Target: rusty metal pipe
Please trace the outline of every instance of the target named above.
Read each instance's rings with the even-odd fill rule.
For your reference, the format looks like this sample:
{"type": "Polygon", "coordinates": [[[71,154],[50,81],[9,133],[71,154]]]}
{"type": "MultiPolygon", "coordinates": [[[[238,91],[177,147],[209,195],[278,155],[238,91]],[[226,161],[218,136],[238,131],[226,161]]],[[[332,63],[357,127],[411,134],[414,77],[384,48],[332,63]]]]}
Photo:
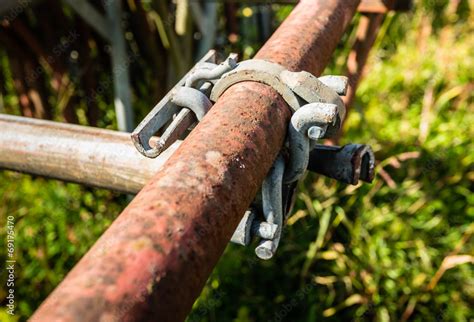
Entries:
{"type": "Polygon", "coordinates": [[[158,171],[173,152],[179,144],[173,146],[155,159],[144,158],[135,148],[127,133],[48,121],[8,115],[0,113],[0,168],[6,169],[104,188],[129,193],[136,193],[141,189],[154,173],[158,171]]]}
{"type": "MultiPolygon", "coordinates": [[[[348,78],[349,82],[346,94],[343,99],[346,108],[347,115],[352,109],[357,89],[362,78],[370,52],[377,38],[379,30],[385,18],[385,14],[379,13],[367,13],[361,17],[357,28],[356,39],[352,47],[348,57],[346,74],[348,78]]],[[[344,123],[336,136],[326,141],[329,144],[338,144],[344,130],[344,123]]]]}
{"type": "MultiPolygon", "coordinates": [[[[290,115],[289,109],[281,97],[267,85],[245,81],[228,89],[165,165],[140,192],[103,235],[34,314],[31,321],[180,321],[184,320],[227,244],[240,219],[251,202],[282,145],[290,115]]],[[[276,32],[257,54],[256,58],[277,62],[293,70],[306,70],[317,75],[324,69],[356,10],[359,0],[305,0],[300,2],[276,32]]]]}
{"type": "Polygon", "coordinates": [[[364,13],[375,13],[384,14],[391,10],[398,11],[407,11],[411,9],[413,4],[413,0],[362,0],[358,8],[358,11],[364,13]]]}
{"type": "Polygon", "coordinates": [[[359,82],[362,76],[368,58],[371,50],[377,38],[378,32],[383,22],[385,15],[383,14],[368,14],[362,16],[360,19],[355,42],[348,57],[347,66],[347,76],[349,80],[349,84],[346,95],[343,99],[347,109],[350,109],[353,103],[359,82]]]}
{"type": "MultiPolygon", "coordinates": [[[[405,11],[409,10],[412,6],[412,0],[396,0],[395,5],[391,5],[387,0],[362,0],[358,8],[358,11],[364,13],[385,13],[391,10],[401,11],[405,11]]],[[[225,3],[233,4],[238,3],[250,5],[268,5],[270,0],[225,0],[225,3]]],[[[279,4],[296,5],[300,0],[272,0],[271,3],[274,4],[279,4]]]]}

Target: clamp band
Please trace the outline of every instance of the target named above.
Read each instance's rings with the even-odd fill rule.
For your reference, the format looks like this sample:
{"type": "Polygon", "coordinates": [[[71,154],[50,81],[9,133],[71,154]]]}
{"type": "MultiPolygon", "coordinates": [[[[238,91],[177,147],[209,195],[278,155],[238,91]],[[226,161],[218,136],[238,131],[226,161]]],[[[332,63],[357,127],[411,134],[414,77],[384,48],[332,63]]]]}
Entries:
{"type": "Polygon", "coordinates": [[[210,97],[211,101],[215,102],[228,88],[237,83],[247,81],[252,81],[261,83],[270,86],[279,93],[292,109],[294,113],[302,106],[308,103],[331,103],[337,105],[339,118],[343,120],[346,112],[344,104],[338,93],[345,94],[345,89],[348,81],[347,77],[337,76],[324,76],[319,79],[306,71],[294,72],[288,71],[286,68],[279,64],[257,59],[241,61],[234,69],[222,75],[213,88],[210,97]]]}
{"type": "Polygon", "coordinates": [[[228,88],[237,83],[247,81],[252,81],[262,83],[270,86],[279,93],[292,109],[294,111],[300,108],[300,103],[296,95],[285,83],[279,75],[286,70],[283,66],[263,60],[254,59],[240,62],[234,69],[222,75],[222,76],[214,86],[210,96],[211,101],[217,102],[218,99],[228,88]]]}

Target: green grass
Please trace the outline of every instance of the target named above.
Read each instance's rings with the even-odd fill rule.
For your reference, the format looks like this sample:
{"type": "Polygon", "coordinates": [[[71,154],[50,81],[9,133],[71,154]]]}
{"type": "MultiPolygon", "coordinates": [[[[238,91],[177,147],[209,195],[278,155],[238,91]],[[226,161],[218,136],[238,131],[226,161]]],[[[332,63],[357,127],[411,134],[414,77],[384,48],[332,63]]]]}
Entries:
{"type": "MultiPolygon", "coordinates": [[[[82,255],[87,251],[106,228],[110,225],[114,218],[126,206],[126,197],[103,190],[85,188],[75,184],[68,184],[55,181],[32,177],[11,172],[3,172],[0,176],[0,211],[1,241],[6,240],[5,232],[7,216],[13,216],[15,223],[15,255],[16,265],[15,298],[17,302],[16,316],[22,320],[32,314],[36,308],[72,268],[82,255]]],[[[3,285],[0,289],[0,300],[7,296],[5,287],[6,273],[2,268],[0,277],[3,285]]],[[[10,317],[6,315],[5,306],[1,305],[0,316],[0,321],[10,321],[10,317]]],[[[5,264],[6,256],[6,248],[2,247],[0,254],[0,261],[5,264]]]]}
{"type": "MultiPolygon", "coordinates": [[[[368,64],[367,74],[359,89],[354,111],[350,116],[344,142],[363,142],[373,145],[378,162],[377,176],[373,184],[351,187],[311,175],[301,184],[294,214],[290,218],[277,256],[269,263],[254,260],[253,250],[229,246],[188,321],[359,321],[472,321],[474,317],[474,249],[471,236],[474,232],[473,158],[474,117],[473,113],[474,57],[473,16],[444,16],[444,6],[435,16],[428,7],[420,8],[413,14],[389,16],[382,31],[388,26],[386,37],[379,39],[368,64]],[[425,28],[433,27],[431,36],[419,34],[424,23],[425,28]]],[[[337,63],[327,73],[342,69],[337,63]]]]}

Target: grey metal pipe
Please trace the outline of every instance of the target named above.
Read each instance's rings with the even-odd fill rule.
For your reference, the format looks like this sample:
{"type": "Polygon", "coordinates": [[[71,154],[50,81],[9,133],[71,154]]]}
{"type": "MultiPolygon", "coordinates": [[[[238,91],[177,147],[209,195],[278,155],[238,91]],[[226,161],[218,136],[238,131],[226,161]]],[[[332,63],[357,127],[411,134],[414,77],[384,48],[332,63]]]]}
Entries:
{"type": "MultiPolygon", "coordinates": [[[[91,4],[87,1],[81,0],[82,1],[72,0],[64,0],[74,11],[92,27],[102,37],[108,41],[112,41],[111,32],[111,27],[109,23],[105,17],[91,4]]],[[[105,5],[109,4],[105,1],[105,5]]]]}
{"type": "Polygon", "coordinates": [[[137,151],[132,142],[128,133],[28,118],[9,115],[0,114],[0,168],[17,171],[114,190],[130,193],[137,193],[146,183],[162,166],[181,143],[177,142],[155,159],[146,158],[137,151]]]}
{"type": "Polygon", "coordinates": [[[122,27],[122,5],[121,0],[108,0],[103,3],[106,10],[110,33],[112,72],[114,87],[114,103],[119,131],[125,131],[130,132],[135,128],[134,115],[132,105],[132,98],[129,67],[132,60],[137,58],[127,54],[127,48],[122,27]]]}

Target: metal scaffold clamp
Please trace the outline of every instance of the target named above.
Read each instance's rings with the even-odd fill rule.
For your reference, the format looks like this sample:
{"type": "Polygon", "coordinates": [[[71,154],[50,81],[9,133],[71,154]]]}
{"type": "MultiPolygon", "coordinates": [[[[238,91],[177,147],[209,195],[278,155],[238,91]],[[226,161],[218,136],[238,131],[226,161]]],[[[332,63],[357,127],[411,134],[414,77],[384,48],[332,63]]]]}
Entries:
{"type": "Polygon", "coordinates": [[[176,84],[142,121],[132,133],[131,137],[134,144],[138,151],[145,156],[151,158],[155,158],[175,142],[185,137],[188,132],[196,123],[200,121],[212,106],[208,97],[214,82],[223,74],[236,66],[237,54],[232,54],[225,60],[218,65],[217,60],[216,52],[211,50],[176,84]],[[150,141],[159,132],[160,138],[152,143],[150,141]]]}
{"type": "Polygon", "coordinates": [[[231,242],[245,246],[249,245],[255,236],[261,239],[255,250],[257,256],[262,259],[270,259],[277,250],[285,220],[292,207],[297,183],[308,169],[346,183],[356,184],[361,180],[370,182],[373,178],[375,162],[373,152],[369,146],[352,144],[342,147],[332,147],[316,144],[318,140],[331,137],[337,133],[345,117],[346,112],[344,103],[340,97],[346,94],[348,79],[342,76],[329,76],[317,77],[305,71],[293,72],[278,64],[262,60],[248,60],[237,63],[235,53],[217,65],[215,52],[211,51],[166,95],[142,122],[132,134],[132,138],[138,150],[147,157],[155,157],[176,141],[186,135],[196,122],[200,121],[218,99],[228,88],[237,83],[249,81],[258,82],[270,86],[281,95],[293,111],[285,144],[264,181],[260,192],[242,219],[232,237],[231,242]],[[159,131],[163,133],[154,148],[149,143],[151,138],[159,131]],[[167,129],[162,128],[169,123],[167,129]]]}

